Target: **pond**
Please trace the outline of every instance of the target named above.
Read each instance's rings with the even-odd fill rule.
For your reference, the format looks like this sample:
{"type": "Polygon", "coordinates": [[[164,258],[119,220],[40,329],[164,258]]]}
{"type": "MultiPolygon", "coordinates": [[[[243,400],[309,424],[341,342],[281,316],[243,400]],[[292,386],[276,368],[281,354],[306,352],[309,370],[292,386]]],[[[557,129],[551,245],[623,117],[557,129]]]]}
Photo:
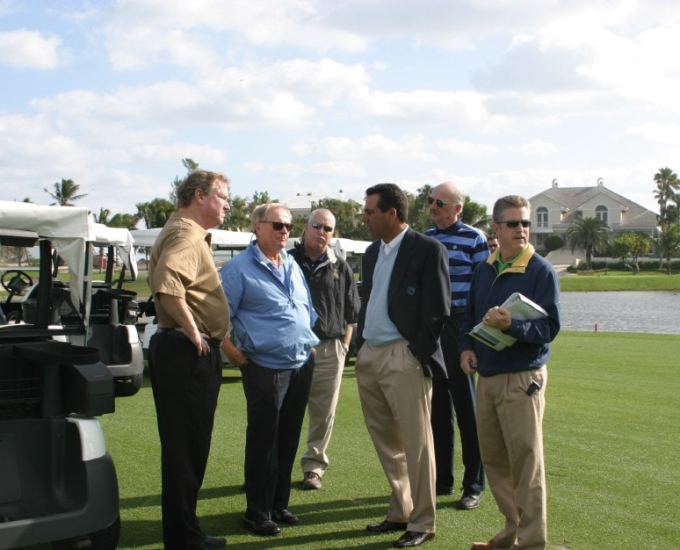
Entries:
{"type": "Polygon", "coordinates": [[[668,291],[623,291],[619,292],[561,292],[562,330],[573,331],[594,331],[596,324],[599,331],[610,332],[639,332],[643,333],[680,334],[680,292],[668,291]]]}

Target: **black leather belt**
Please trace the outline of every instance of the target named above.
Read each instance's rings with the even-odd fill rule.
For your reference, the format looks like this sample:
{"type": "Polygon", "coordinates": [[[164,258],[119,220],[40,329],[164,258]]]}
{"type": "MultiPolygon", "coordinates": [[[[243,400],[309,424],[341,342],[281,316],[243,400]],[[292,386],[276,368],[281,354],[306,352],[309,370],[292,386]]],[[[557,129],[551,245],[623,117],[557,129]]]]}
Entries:
{"type": "MultiPolygon", "coordinates": [[[[176,329],[158,327],[155,334],[166,334],[175,337],[184,339],[188,341],[189,340],[185,333],[176,329]]],[[[214,338],[210,338],[206,340],[210,347],[218,349],[221,347],[222,341],[214,338]]]]}

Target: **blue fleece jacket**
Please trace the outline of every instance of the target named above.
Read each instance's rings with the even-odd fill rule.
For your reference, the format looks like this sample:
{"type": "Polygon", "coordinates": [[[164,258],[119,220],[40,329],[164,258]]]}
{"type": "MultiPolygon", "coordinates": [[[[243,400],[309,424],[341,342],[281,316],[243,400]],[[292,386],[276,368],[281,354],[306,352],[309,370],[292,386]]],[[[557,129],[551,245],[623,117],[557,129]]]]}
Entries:
{"type": "Polygon", "coordinates": [[[550,345],[560,330],[559,291],[559,281],[555,271],[551,264],[535,252],[529,244],[512,265],[499,274],[496,262],[498,251],[489,257],[486,262],[479,264],[473,274],[470,290],[465,324],[460,332],[459,351],[472,350],[476,353],[478,364],[477,371],[480,376],[492,376],[497,374],[537,369],[546,363],[550,356],[550,345]],[[547,318],[522,321],[513,319],[510,328],[504,332],[516,338],[516,342],[499,352],[469,336],[470,330],[481,321],[489,308],[500,305],[514,292],[518,292],[542,306],[548,313],[547,318]]]}

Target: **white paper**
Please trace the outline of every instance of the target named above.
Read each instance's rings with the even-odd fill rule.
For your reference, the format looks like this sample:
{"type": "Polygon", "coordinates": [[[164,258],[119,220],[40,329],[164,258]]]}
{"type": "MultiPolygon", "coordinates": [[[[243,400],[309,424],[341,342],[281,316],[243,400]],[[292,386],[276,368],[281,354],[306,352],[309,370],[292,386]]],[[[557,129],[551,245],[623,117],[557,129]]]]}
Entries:
{"type": "MultiPolygon", "coordinates": [[[[516,292],[507,298],[501,306],[509,311],[513,319],[524,320],[539,319],[547,316],[547,312],[540,306],[520,293],[516,292]]],[[[503,332],[499,329],[490,327],[481,322],[470,331],[470,336],[478,340],[488,346],[498,351],[513,344],[517,339],[503,332]]]]}

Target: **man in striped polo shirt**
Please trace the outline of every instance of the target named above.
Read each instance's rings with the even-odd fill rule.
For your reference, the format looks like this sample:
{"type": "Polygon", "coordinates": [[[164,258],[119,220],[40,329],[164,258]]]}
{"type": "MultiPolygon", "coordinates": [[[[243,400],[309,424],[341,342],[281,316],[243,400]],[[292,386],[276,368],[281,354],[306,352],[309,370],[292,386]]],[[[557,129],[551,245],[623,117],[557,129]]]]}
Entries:
{"type": "Polygon", "coordinates": [[[433,379],[431,423],[433,431],[436,465],[436,489],[438,495],[452,494],[454,488],[453,461],[454,451],[454,408],[460,436],[463,462],[465,470],[462,483],[463,493],[457,505],[460,509],[473,509],[479,507],[485,484],[477,434],[475,406],[475,378],[466,376],[460,367],[460,354],[458,350],[458,341],[460,328],[465,319],[465,311],[472,273],[476,266],[486,260],[489,255],[487,240],[481,231],[464,223],[460,220],[466,196],[462,188],[450,180],[436,186],[428,199],[430,220],[436,225],[424,233],[439,240],[446,246],[449,258],[449,270],[451,285],[451,314],[440,336],[449,380],[433,379]]]}

